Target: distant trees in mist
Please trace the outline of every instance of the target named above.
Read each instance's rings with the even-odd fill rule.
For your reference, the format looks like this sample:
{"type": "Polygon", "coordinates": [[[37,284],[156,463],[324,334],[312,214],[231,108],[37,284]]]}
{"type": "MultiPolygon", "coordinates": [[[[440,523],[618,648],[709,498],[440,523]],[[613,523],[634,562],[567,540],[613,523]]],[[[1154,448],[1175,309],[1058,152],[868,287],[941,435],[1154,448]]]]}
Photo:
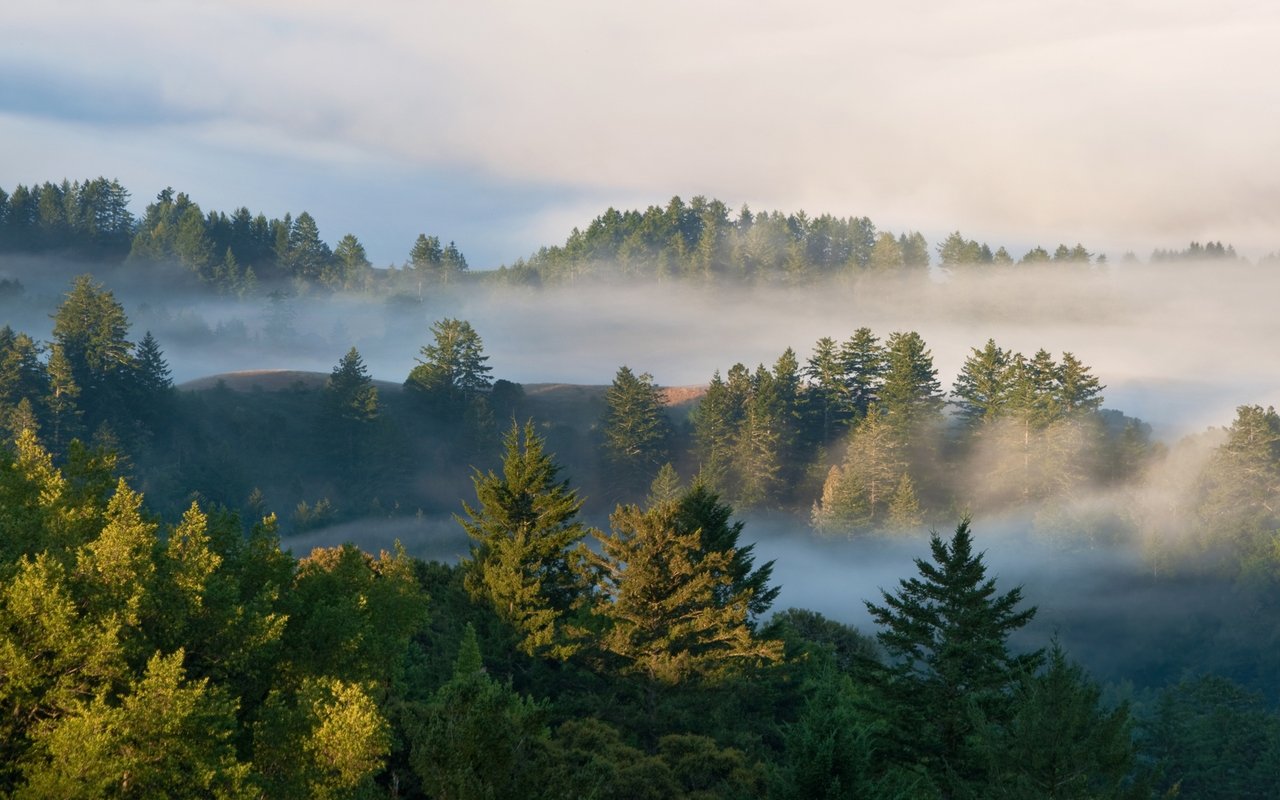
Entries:
{"type": "MultiPolygon", "coordinates": [[[[0,189],[0,253],[51,254],[112,269],[123,266],[168,282],[189,282],[219,294],[240,296],[279,291],[361,292],[417,301],[436,286],[477,280],[536,285],[607,279],[775,285],[800,285],[830,279],[855,279],[864,276],[922,278],[931,264],[955,274],[1005,268],[1064,267],[1106,263],[1106,255],[1092,252],[1082,244],[1060,244],[1051,251],[1038,245],[1019,256],[954,231],[932,246],[919,231],[882,231],[868,218],[752,210],[744,205],[734,214],[723,201],[697,196],[687,202],[678,197],[642,210],[608,209],[583,228],[574,228],[562,244],[553,244],[490,272],[473,272],[457,244],[426,233],[407,243],[404,261],[375,270],[357,234],[347,232],[331,246],[322,238],[318,221],[306,211],[270,219],[243,206],[229,212],[203,210],[189,195],[166,187],[137,218],[129,209],[130,192],[116,181],[101,178],[0,189]]],[[[1231,244],[1191,242],[1185,250],[1155,249],[1151,263],[1239,259],[1231,244]]]]}

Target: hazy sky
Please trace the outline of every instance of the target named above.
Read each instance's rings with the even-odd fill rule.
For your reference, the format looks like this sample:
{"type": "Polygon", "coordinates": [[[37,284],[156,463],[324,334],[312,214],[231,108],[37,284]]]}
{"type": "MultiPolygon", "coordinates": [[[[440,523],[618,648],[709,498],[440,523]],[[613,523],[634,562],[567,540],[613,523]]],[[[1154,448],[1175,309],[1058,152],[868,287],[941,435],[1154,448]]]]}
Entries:
{"type": "Polygon", "coordinates": [[[138,211],[166,184],[188,192],[207,210],[246,206],[272,216],[309,209],[331,244],[348,231],[360,235],[376,265],[403,261],[417,232],[455,239],[475,267],[496,266],[563,238],[609,205],[631,207],[702,194],[758,208],[867,215],[885,230],[920,229],[934,243],[951,230],[1012,249],[1079,241],[1111,255],[1223,239],[1254,258],[1279,248],[1280,84],[1275,78],[1280,5],[1270,2],[1175,0],[904,2],[568,2],[249,0],[50,0],[0,4],[0,186],[107,174],[133,190],[138,211]]]}

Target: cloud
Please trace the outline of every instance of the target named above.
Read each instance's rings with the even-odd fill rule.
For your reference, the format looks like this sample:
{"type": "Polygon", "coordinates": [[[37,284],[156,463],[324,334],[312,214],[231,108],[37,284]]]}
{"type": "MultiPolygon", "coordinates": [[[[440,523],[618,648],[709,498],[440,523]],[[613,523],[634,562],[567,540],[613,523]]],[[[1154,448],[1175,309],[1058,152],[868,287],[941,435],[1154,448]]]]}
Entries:
{"type": "MultiPolygon", "coordinates": [[[[866,214],[888,228],[919,227],[934,239],[955,227],[997,243],[1080,241],[1114,254],[1208,238],[1228,240],[1256,256],[1275,248],[1280,192],[1264,177],[1274,172],[1279,87],[1269,76],[1280,10],[1263,2],[979,2],[957,6],[929,1],[881,6],[812,1],[794,4],[680,3],[670,0],[629,7],[564,0],[527,4],[496,3],[173,2],[116,1],[99,3],[23,4],[0,11],[10,42],[0,60],[6,72],[19,64],[65,90],[6,104],[8,112],[120,122],[113,104],[85,99],[104,86],[147,126],[158,118],[198,120],[199,139],[231,150],[294,151],[316,163],[379,163],[414,170],[447,168],[473,172],[495,183],[565,186],[613,202],[703,193],[760,207],[866,214]]],[[[566,231],[536,231],[543,238],[561,238],[566,231]]]]}

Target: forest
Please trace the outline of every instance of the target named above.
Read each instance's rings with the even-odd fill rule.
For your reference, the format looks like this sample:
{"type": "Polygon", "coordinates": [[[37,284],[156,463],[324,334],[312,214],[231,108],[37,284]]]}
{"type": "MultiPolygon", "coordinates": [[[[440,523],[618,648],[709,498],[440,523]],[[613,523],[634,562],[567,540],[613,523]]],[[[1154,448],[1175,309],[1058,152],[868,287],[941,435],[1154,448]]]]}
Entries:
{"type": "MultiPolygon", "coordinates": [[[[0,199],[0,626],[0,792],[8,796],[869,798],[1270,797],[1280,779],[1280,414],[1239,397],[1233,418],[1178,438],[1157,437],[1151,423],[1106,404],[1111,378],[1049,334],[1037,345],[1017,323],[1030,295],[1005,304],[983,295],[990,279],[1023,288],[1053,272],[1084,293],[1114,267],[1079,244],[1013,256],[955,233],[932,248],[918,232],[881,232],[867,219],[740,211],[703,199],[603,215],[559,245],[497,270],[471,270],[456,245],[422,234],[403,265],[374,269],[351,233],[330,250],[311,218],[204,212],[185,195],[165,189],[137,220],[119,183],[101,179],[17,188],[0,199]],[[987,304],[944,375],[925,332],[870,314],[808,341],[774,340],[769,358],[729,355],[729,342],[710,342],[716,364],[681,394],[619,355],[607,385],[556,387],[500,372],[485,326],[514,312],[482,313],[475,297],[494,293],[548,315],[561,285],[593,298],[671,282],[758,287],[836,286],[876,302],[987,304]],[[236,386],[233,374],[175,386],[174,376],[219,372],[197,354],[223,350],[224,360],[273,346],[330,366],[291,374],[284,386],[236,386]],[[788,599],[853,580],[840,564],[893,564],[847,608],[826,614],[788,599]],[[375,381],[365,356],[395,344],[405,369],[375,381]],[[366,322],[353,307],[386,321],[382,337],[366,335],[366,322]],[[329,323],[322,336],[303,329],[310,313],[329,323]]],[[[1193,243],[1184,250],[1153,250],[1148,268],[1248,268],[1229,245],[1193,243]]]]}

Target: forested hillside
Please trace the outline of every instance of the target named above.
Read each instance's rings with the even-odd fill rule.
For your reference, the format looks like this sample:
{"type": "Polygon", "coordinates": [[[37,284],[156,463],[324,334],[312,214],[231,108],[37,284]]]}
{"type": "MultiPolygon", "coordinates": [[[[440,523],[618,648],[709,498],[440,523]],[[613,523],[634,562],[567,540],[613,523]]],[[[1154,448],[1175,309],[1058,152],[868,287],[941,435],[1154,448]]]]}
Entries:
{"type": "MultiPolygon", "coordinates": [[[[0,199],[0,435],[0,796],[653,798],[1268,797],[1280,781],[1280,414],[1247,398],[1214,428],[1167,440],[1108,398],[1114,380],[1071,348],[1006,340],[1008,304],[972,321],[956,370],[940,369],[928,331],[849,319],[812,342],[778,340],[768,360],[742,356],[732,335],[712,341],[722,361],[680,394],[658,384],[651,365],[618,358],[598,386],[521,386],[464,311],[489,282],[526,284],[676,281],[788,286],[829,279],[855,293],[926,296],[938,270],[1014,279],[1041,262],[1079,281],[1098,274],[1098,257],[1080,245],[1014,257],[956,233],[932,247],[920,234],[880,232],[869,220],[743,212],[701,198],[633,212],[610,211],[565,242],[501,270],[474,276],[456,247],[424,234],[397,268],[373,269],[353,235],[328,248],[311,218],[209,213],[168,189],[135,220],[124,187],[102,180],[18,188],[0,199]],[[139,318],[240,354],[283,344],[285,353],[322,352],[331,369],[267,382],[209,379],[177,389],[167,341],[139,318]],[[413,366],[374,381],[356,316],[319,305],[327,336],[298,330],[290,297],[367,295],[413,366]],[[838,613],[799,608],[789,597],[856,584],[847,564],[894,562],[838,613]],[[182,304],[217,294],[267,312],[251,329],[216,305],[192,311],[182,304]],[[60,274],[93,269],[56,286],[48,326],[23,330],[60,274]],[[115,285],[140,285],[149,291],[127,311],[115,285]],[[1044,580],[1009,580],[1017,562],[1032,562],[1044,580]],[[403,542],[370,544],[392,528],[403,542]]],[[[1231,247],[1215,243],[1152,256],[1236,261],[1231,247]]],[[[536,313],[547,289],[504,287],[536,313]]],[[[1018,295],[1022,315],[1038,320],[1041,299],[1018,295]]],[[[621,342],[600,331],[596,349],[621,342]]]]}

